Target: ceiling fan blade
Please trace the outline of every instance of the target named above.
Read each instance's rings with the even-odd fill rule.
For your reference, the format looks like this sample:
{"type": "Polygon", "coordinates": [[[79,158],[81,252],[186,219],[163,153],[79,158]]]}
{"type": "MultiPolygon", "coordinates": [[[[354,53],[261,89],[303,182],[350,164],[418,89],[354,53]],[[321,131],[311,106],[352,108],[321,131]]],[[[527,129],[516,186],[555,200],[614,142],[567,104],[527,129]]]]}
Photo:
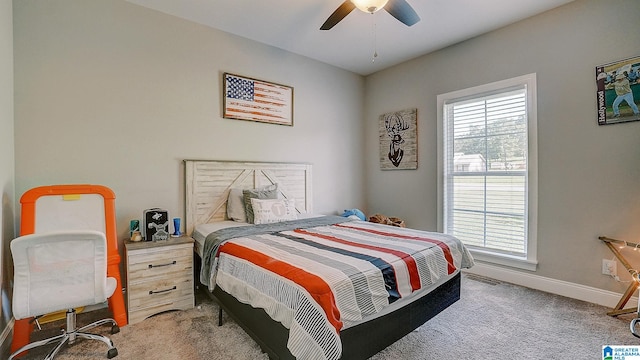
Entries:
{"type": "Polygon", "coordinates": [[[412,7],[404,0],[389,0],[389,2],[385,5],[384,9],[390,14],[398,20],[408,26],[412,26],[420,20],[420,18],[412,7]]]}
{"type": "Polygon", "coordinates": [[[353,10],[355,9],[355,5],[349,0],[345,0],[344,3],[333,12],[321,27],[320,30],[328,30],[335,26],[339,22],[345,17],[353,10]]]}

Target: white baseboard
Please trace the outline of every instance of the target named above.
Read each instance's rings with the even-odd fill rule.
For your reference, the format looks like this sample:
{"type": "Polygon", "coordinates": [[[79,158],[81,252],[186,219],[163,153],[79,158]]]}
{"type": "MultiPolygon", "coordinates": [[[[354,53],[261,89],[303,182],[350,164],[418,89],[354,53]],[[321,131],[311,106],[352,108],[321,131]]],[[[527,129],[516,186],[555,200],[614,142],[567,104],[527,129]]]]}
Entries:
{"type": "MultiPolygon", "coordinates": [[[[506,268],[488,264],[476,262],[472,268],[464,270],[465,272],[495,279],[538,290],[575,299],[584,301],[612,308],[616,306],[623,294],[559,280],[512,270],[506,268]]],[[[638,297],[632,297],[624,308],[635,308],[638,303],[638,297]]]]}

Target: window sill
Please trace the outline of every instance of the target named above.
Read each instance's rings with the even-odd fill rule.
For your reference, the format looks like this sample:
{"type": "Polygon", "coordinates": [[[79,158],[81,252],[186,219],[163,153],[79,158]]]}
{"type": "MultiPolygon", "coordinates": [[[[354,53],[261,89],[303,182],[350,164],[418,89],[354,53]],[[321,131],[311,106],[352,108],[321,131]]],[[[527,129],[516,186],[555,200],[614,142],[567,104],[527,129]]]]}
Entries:
{"type": "Polygon", "coordinates": [[[483,262],[506,266],[530,271],[537,271],[537,260],[528,259],[521,257],[499,254],[492,253],[485,251],[470,248],[469,250],[473,256],[475,261],[476,260],[483,262]]]}

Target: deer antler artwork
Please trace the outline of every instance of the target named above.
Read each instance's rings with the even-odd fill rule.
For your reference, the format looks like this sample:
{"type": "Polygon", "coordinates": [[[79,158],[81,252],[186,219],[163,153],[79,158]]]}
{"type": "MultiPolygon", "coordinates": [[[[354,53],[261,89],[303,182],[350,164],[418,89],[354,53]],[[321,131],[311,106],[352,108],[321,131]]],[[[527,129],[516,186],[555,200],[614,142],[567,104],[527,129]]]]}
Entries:
{"type": "Polygon", "coordinates": [[[417,143],[416,138],[416,109],[407,110],[389,113],[380,116],[380,137],[381,143],[380,154],[383,168],[385,168],[384,162],[386,157],[392,163],[385,166],[388,169],[413,169],[417,168],[417,164],[415,144],[417,143]],[[383,155],[383,145],[389,142],[388,147],[388,153],[383,155]]]}
{"type": "Polygon", "coordinates": [[[398,167],[400,164],[404,155],[404,151],[401,145],[406,141],[401,137],[404,131],[410,128],[410,126],[400,113],[393,113],[385,115],[385,127],[389,136],[391,139],[389,150],[388,157],[394,166],[398,167]]]}

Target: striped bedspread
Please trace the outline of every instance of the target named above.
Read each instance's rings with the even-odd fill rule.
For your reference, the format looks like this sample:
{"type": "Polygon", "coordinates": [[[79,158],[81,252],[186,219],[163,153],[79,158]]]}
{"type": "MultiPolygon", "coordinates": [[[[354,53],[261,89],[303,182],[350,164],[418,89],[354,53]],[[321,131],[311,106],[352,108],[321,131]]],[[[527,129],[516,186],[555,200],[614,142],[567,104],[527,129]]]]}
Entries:
{"type": "Polygon", "coordinates": [[[447,235],[347,219],[340,217],[324,217],[313,219],[291,221],[265,226],[247,227],[213,233],[206,238],[201,279],[212,290],[216,285],[240,301],[265,310],[271,317],[289,329],[288,348],[297,359],[337,359],[341,356],[340,330],[354,325],[366,317],[378,313],[391,304],[435,283],[441,278],[473,265],[473,258],[459,240],[447,235]]]}

